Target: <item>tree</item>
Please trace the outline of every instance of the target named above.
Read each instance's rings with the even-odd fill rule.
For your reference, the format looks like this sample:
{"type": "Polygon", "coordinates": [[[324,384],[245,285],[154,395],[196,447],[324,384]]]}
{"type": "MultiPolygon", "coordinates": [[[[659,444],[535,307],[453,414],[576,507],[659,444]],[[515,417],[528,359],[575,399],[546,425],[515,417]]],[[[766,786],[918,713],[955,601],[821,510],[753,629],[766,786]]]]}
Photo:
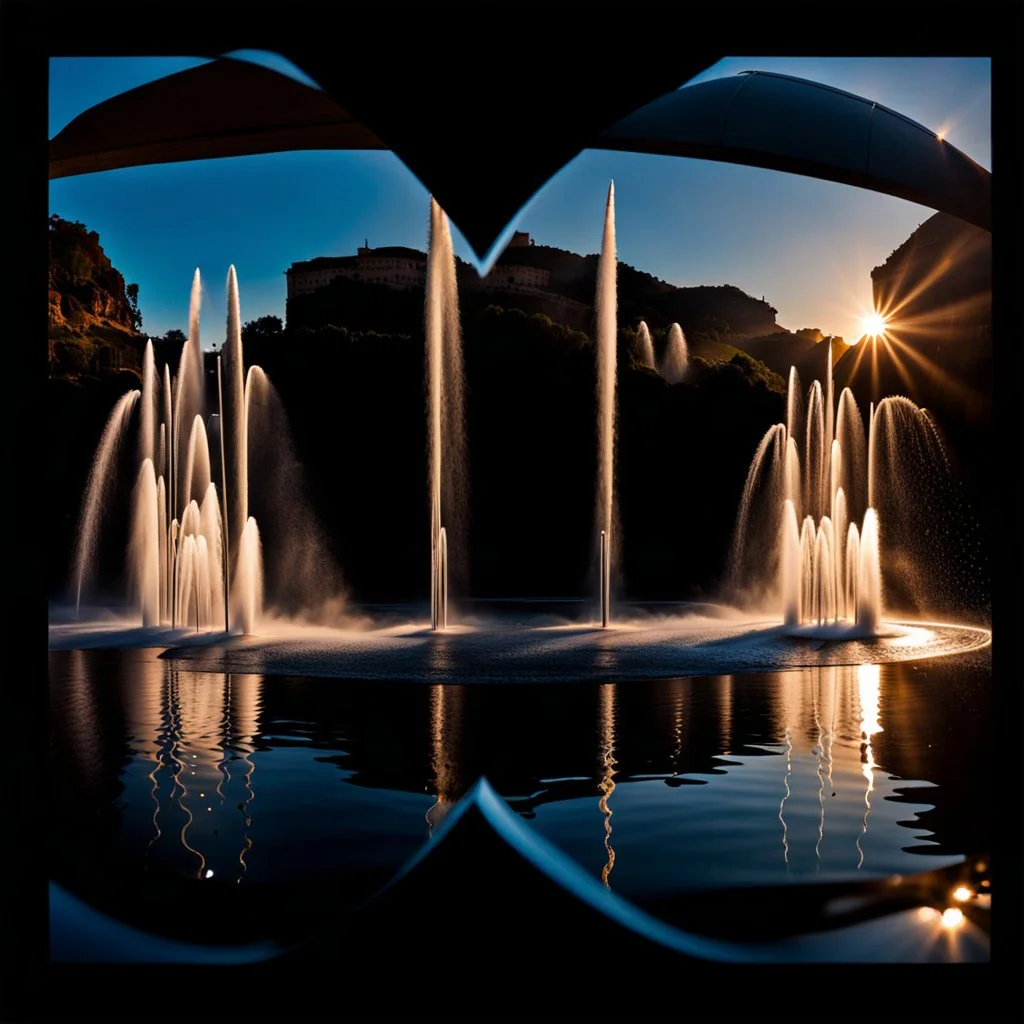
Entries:
{"type": "Polygon", "coordinates": [[[129,309],[129,317],[132,328],[137,332],[141,332],[143,321],[142,315],[138,307],[138,300],[139,286],[136,282],[126,285],[126,293],[129,309]]]}
{"type": "Polygon", "coordinates": [[[281,318],[271,315],[265,315],[253,321],[246,322],[242,328],[242,338],[243,342],[273,338],[279,336],[283,331],[283,324],[281,318]]]}
{"type": "Polygon", "coordinates": [[[178,328],[172,328],[166,332],[162,339],[164,343],[178,347],[183,346],[187,340],[186,334],[178,328]]]}

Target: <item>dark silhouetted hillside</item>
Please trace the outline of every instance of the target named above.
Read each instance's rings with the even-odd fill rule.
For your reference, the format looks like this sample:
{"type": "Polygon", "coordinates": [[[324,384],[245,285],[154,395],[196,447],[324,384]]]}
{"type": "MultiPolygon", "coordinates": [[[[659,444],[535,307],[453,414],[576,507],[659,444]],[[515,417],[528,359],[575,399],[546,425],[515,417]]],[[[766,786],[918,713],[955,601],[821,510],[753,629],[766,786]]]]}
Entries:
{"type": "Polygon", "coordinates": [[[918,534],[932,538],[940,528],[948,530],[939,540],[945,589],[959,595],[967,608],[977,604],[976,590],[987,590],[990,568],[989,547],[997,500],[993,424],[992,250],[990,233],[939,212],[920,225],[871,275],[876,309],[890,318],[884,337],[863,340],[844,354],[835,369],[837,390],[849,385],[862,409],[888,395],[904,395],[926,410],[942,439],[956,488],[952,496],[958,506],[943,526],[931,507],[932,497],[924,492],[915,495],[919,508],[918,534]]]}
{"type": "MultiPolygon", "coordinates": [[[[755,299],[733,285],[677,287],[619,261],[617,277],[619,325],[634,327],[643,319],[652,330],[665,329],[672,323],[679,323],[687,337],[734,343],[737,339],[769,334],[779,330],[775,320],[776,310],[764,300],[755,299]]],[[[544,315],[575,330],[592,331],[598,254],[581,255],[550,246],[534,245],[507,248],[496,261],[496,269],[504,265],[525,266],[549,271],[547,294],[505,294],[472,287],[480,282],[474,268],[458,260],[462,315],[472,317],[491,304],[544,315]]],[[[288,300],[287,326],[317,328],[333,324],[357,330],[373,330],[412,334],[422,318],[423,288],[414,286],[402,291],[378,284],[339,278],[314,292],[288,300]]]]}
{"type": "Polygon", "coordinates": [[[813,380],[823,378],[828,359],[827,348],[830,342],[832,346],[832,362],[835,366],[850,347],[841,337],[832,337],[815,328],[805,328],[793,332],[781,330],[759,337],[738,339],[734,342],[735,346],[761,362],[788,381],[790,368],[795,367],[804,388],[813,380]]]}

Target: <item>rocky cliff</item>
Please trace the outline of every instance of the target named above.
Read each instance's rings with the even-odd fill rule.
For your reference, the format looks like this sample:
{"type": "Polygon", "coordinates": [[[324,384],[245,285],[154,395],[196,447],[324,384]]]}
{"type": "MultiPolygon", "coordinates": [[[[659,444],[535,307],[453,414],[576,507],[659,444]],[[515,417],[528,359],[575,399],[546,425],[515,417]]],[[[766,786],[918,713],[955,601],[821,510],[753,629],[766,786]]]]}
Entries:
{"type": "Polygon", "coordinates": [[[79,222],[71,222],[54,215],[49,220],[49,351],[51,375],[70,377],[112,369],[140,369],[144,339],[139,332],[141,318],[137,306],[137,286],[127,285],[121,273],[114,268],[99,242],[99,235],[79,222]]]}

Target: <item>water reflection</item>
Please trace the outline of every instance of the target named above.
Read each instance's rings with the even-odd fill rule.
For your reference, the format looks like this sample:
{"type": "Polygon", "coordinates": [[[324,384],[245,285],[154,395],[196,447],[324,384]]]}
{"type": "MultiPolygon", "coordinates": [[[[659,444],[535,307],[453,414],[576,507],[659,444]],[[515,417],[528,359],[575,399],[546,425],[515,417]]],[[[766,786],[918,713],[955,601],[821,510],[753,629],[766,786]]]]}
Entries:
{"type": "MultiPolygon", "coordinates": [[[[124,733],[132,756],[122,770],[122,807],[130,811],[149,803],[151,832],[143,852],[146,868],[203,879],[239,882],[246,869],[246,856],[252,846],[250,805],[254,797],[254,749],[259,730],[262,677],[181,673],[164,661],[155,659],[136,664],[132,685],[123,691],[124,733]]],[[[140,815],[127,814],[123,829],[128,847],[134,843],[140,815]]]]}
{"type": "Polygon", "coordinates": [[[460,759],[459,740],[462,729],[462,687],[437,685],[430,687],[431,754],[431,766],[433,789],[436,794],[436,802],[427,810],[426,819],[430,832],[443,821],[454,804],[473,780],[468,783],[459,776],[460,759]]]}
{"type": "Polygon", "coordinates": [[[190,672],[150,652],[68,652],[51,652],[52,761],[57,786],[51,803],[53,860],[57,873],[135,878],[185,878],[199,884],[313,884],[318,879],[344,880],[362,892],[390,876],[432,833],[476,779],[485,774],[513,808],[609,887],[638,902],[693,888],[902,873],[934,867],[988,847],[988,813],[984,801],[960,799],[986,758],[990,668],[973,662],[818,668],[781,673],[595,685],[415,685],[190,672]],[[604,841],[595,842],[595,794],[604,841]]]}
{"type": "Polygon", "coordinates": [[[612,827],[611,823],[612,811],[609,805],[609,799],[616,788],[614,780],[616,760],[614,755],[615,737],[615,684],[608,684],[601,687],[600,691],[601,779],[598,787],[602,795],[599,801],[599,808],[604,816],[605,846],[607,860],[601,871],[601,880],[606,887],[610,888],[609,877],[615,863],[615,852],[611,844],[612,827]]]}
{"type": "Polygon", "coordinates": [[[874,769],[878,767],[873,757],[871,742],[873,736],[883,730],[878,720],[879,712],[880,676],[879,665],[861,665],[857,669],[860,719],[861,751],[862,772],[866,782],[864,798],[865,807],[861,833],[857,840],[857,850],[860,855],[857,866],[858,871],[863,866],[864,856],[861,841],[867,831],[869,814],[871,809],[870,796],[874,788],[874,769]]]}

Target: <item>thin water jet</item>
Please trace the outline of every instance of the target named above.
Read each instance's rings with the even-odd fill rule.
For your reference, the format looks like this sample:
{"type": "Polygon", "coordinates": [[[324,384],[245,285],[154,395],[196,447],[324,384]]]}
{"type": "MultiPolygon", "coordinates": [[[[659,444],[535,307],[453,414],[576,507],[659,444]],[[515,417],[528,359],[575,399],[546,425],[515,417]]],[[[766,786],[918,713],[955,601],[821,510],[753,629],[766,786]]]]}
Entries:
{"type": "Polygon", "coordinates": [[[230,631],[230,562],[229,523],[227,493],[226,451],[224,437],[224,414],[222,372],[222,356],[217,357],[217,373],[219,422],[218,427],[221,466],[222,538],[223,547],[222,560],[224,607],[224,623],[225,633],[230,631]]]}
{"type": "Polygon", "coordinates": [[[431,630],[444,629],[448,625],[449,527],[455,527],[460,542],[457,562],[461,571],[465,572],[464,541],[467,525],[466,504],[467,484],[465,458],[462,357],[455,258],[447,215],[431,197],[425,311],[428,449],[428,477],[431,514],[431,630]]]}
{"type": "Polygon", "coordinates": [[[597,531],[600,537],[601,574],[600,585],[602,627],[607,627],[610,617],[610,592],[613,569],[617,556],[614,476],[615,448],[616,357],[617,323],[615,216],[614,207],[614,182],[608,188],[601,251],[598,263],[595,309],[596,320],[598,466],[597,497],[597,531]]]}

